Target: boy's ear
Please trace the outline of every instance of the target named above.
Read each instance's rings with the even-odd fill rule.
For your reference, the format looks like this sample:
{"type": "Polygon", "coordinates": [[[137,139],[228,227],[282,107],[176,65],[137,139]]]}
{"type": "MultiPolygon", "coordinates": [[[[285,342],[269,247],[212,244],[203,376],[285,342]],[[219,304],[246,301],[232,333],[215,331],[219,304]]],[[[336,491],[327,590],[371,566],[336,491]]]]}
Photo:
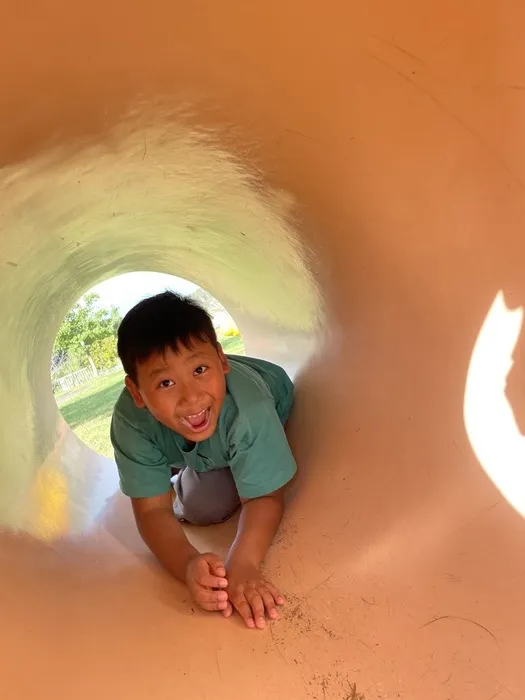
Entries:
{"type": "Polygon", "coordinates": [[[141,394],[137,386],[129,376],[125,376],[125,384],[134,401],[135,405],[139,408],[144,408],[145,404],[141,394]]]}
{"type": "Polygon", "coordinates": [[[225,374],[229,373],[230,369],[229,365],[228,360],[224,352],[220,343],[218,343],[217,351],[220,359],[223,370],[225,374]]]}

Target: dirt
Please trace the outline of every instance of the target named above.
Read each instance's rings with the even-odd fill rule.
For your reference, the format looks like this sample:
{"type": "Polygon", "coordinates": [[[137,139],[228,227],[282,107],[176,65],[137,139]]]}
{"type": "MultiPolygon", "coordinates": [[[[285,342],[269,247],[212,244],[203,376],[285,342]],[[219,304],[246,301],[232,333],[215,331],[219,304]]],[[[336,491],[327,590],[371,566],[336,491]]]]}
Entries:
{"type": "MultiPolygon", "coordinates": [[[[301,653],[288,657],[288,649],[296,649],[302,638],[311,640],[312,636],[319,638],[320,644],[330,644],[332,640],[338,639],[336,633],[326,624],[319,621],[311,609],[306,599],[292,593],[283,592],[288,603],[281,609],[281,619],[279,623],[270,625],[271,644],[281,657],[285,663],[292,663],[302,669],[301,653]]],[[[357,690],[357,685],[353,682],[342,672],[337,671],[324,674],[319,673],[307,674],[303,672],[303,679],[305,683],[305,700],[365,700],[365,696],[357,690]]],[[[345,663],[341,658],[340,663],[345,663]]]]}
{"type": "Polygon", "coordinates": [[[274,546],[278,546],[282,553],[293,546],[295,541],[296,541],[295,537],[298,532],[298,528],[296,524],[287,522],[283,524],[278,532],[274,541],[274,546]]]}
{"type": "Polygon", "coordinates": [[[357,684],[351,682],[340,672],[324,674],[314,674],[308,683],[307,696],[308,700],[366,700],[365,696],[357,690],[357,684]]]}
{"type": "Polygon", "coordinates": [[[291,622],[300,629],[301,634],[309,633],[315,628],[315,623],[310,612],[303,609],[304,602],[299,597],[294,594],[286,594],[286,600],[287,602],[281,612],[283,620],[291,622]]]}

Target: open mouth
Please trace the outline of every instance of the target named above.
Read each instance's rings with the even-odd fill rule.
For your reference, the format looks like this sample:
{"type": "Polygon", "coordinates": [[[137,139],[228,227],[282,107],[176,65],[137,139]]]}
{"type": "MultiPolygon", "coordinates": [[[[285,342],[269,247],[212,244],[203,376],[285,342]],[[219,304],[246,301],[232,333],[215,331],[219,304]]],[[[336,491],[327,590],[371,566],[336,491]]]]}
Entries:
{"type": "Polygon", "coordinates": [[[201,432],[207,429],[210,423],[210,418],[211,412],[209,407],[204,409],[198,413],[186,416],[180,418],[181,423],[189,430],[196,433],[201,432]]]}

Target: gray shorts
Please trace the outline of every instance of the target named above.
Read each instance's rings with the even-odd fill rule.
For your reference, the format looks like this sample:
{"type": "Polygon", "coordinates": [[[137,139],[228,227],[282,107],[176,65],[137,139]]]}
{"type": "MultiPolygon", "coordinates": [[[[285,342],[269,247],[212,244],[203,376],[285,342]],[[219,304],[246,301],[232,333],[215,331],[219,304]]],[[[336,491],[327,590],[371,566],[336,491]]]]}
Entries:
{"type": "Polygon", "coordinates": [[[240,507],[241,503],[231,471],[228,467],[205,472],[197,472],[188,467],[184,467],[171,479],[177,498],[174,504],[174,512],[179,521],[191,523],[197,525],[209,525],[224,522],[240,507]]]}

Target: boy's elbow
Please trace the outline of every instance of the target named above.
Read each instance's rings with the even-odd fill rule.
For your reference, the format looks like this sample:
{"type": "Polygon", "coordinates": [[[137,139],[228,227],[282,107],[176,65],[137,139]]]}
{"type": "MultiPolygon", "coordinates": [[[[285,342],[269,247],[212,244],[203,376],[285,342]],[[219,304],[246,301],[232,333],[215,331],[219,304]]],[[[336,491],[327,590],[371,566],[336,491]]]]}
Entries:
{"type": "Polygon", "coordinates": [[[152,497],[138,498],[131,498],[132,508],[137,525],[150,519],[151,515],[161,512],[172,512],[172,497],[171,492],[167,492],[167,493],[152,497]]]}
{"type": "Polygon", "coordinates": [[[270,493],[262,495],[258,497],[249,499],[243,498],[240,499],[243,506],[248,503],[260,501],[265,500],[269,501],[284,507],[284,499],[285,491],[288,485],[288,484],[270,493]]]}

